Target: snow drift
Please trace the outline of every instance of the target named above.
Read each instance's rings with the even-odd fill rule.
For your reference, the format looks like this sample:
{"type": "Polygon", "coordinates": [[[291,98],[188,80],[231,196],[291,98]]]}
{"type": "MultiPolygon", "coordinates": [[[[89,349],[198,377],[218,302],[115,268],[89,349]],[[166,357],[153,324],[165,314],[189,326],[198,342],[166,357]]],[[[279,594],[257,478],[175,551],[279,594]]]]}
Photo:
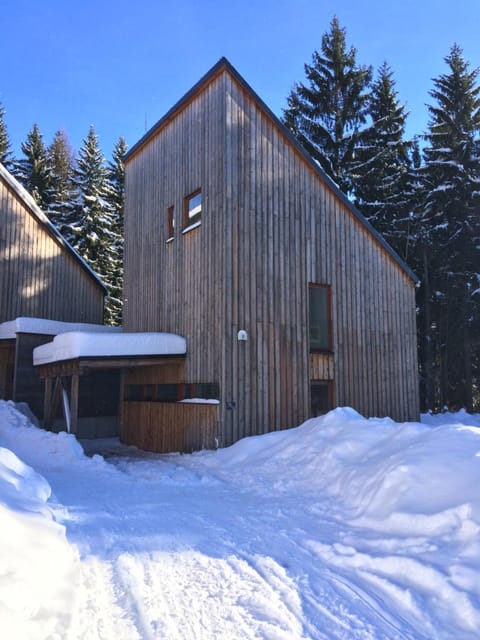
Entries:
{"type": "MultiPolygon", "coordinates": [[[[48,503],[51,493],[49,483],[39,474],[17,457],[10,449],[0,446],[0,626],[3,638],[17,639],[65,638],[70,625],[75,584],[78,573],[78,558],[75,548],[67,543],[64,527],[54,521],[48,503]]],[[[12,404],[0,401],[0,444],[27,453],[26,448],[32,447],[33,457],[48,455],[50,448],[44,434],[30,424],[25,416],[15,410],[12,404]]]]}

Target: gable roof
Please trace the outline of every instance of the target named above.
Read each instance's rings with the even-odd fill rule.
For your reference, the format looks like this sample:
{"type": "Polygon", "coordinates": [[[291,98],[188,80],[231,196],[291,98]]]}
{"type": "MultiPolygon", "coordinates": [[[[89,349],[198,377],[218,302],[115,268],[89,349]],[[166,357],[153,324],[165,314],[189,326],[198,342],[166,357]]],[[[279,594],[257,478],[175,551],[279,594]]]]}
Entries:
{"type": "Polygon", "coordinates": [[[75,250],[65,239],[40,208],[31,195],[5,167],[0,162],[0,177],[17,197],[22,203],[32,216],[53,239],[78,262],[81,266],[103,291],[107,295],[107,288],[100,278],[90,266],[75,250]]]}
{"type": "Polygon", "coordinates": [[[158,133],[201,92],[225,70],[243,89],[255,103],[258,108],[269,118],[280,132],[302,157],[309,166],[319,177],[338,197],[353,215],[413,281],[417,283],[419,279],[406,263],[386,241],[380,233],[374,228],[323,169],[302,146],[295,137],[265,103],[226,58],[222,57],[159,121],[151,127],[139,141],[131,147],[124,157],[124,162],[127,163],[158,133]]]}

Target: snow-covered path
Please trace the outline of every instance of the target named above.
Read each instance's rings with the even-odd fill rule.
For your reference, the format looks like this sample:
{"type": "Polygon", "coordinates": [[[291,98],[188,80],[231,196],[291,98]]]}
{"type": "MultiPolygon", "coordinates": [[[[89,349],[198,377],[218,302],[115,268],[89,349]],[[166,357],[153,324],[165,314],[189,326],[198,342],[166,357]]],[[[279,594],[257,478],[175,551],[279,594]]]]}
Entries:
{"type": "Polygon", "coordinates": [[[284,496],[261,495],[240,488],[233,483],[198,474],[181,465],[182,456],[152,457],[143,460],[110,458],[111,469],[74,471],[65,485],[64,473],[41,469],[61,507],[69,541],[79,546],[82,558],[74,637],[117,639],[183,638],[286,638],[408,638],[404,621],[400,628],[374,598],[323,559],[315,544],[330,546],[338,543],[338,522],[332,521],[314,505],[308,509],[294,501],[286,504],[284,496]]]}
{"type": "MultiPolygon", "coordinates": [[[[247,439],[227,449],[184,456],[146,454],[106,442],[104,457],[85,458],[72,436],[51,434],[29,427],[2,429],[2,407],[0,402],[0,445],[9,447],[46,479],[53,491],[47,505],[65,529],[70,548],[79,550],[69,569],[70,588],[43,610],[29,614],[35,625],[46,618],[56,634],[33,632],[19,639],[116,640],[308,639],[469,640],[480,637],[480,498],[480,429],[474,424],[454,424],[428,428],[418,424],[399,425],[387,420],[365,420],[351,410],[338,410],[293,430],[247,439]]],[[[2,586],[0,570],[0,623],[2,618],[2,586]]],[[[56,571],[51,581],[66,579],[56,571]]],[[[45,546],[46,537],[35,536],[45,546]]],[[[2,474],[0,454],[0,503],[2,474]]]]}

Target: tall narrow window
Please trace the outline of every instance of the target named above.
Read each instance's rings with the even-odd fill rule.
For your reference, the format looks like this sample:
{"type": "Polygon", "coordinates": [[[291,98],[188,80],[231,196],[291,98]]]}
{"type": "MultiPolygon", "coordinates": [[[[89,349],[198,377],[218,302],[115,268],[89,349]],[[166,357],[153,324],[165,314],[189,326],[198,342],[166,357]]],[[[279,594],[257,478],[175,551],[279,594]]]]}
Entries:
{"type": "Polygon", "coordinates": [[[170,240],[174,238],[175,232],[175,213],[174,206],[170,206],[167,210],[167,240],[170,240]]]}
{"type": "Polygon", "coordinates": [[[197,223],[201,222],[202,206],[202,194],[201,190],[197,190],[197,191],[190,195],[185,198],[184,203],[184,228],[187,228],[197,223]]]}
{"type": "Polygon", "coordinates": [[[309,287],[309,331],[310,351],[331,351],[332,347],[331,332],[331,303],[330,299],[331,291],[330,287],[326,285],[319,285],[311,284],[309,287]]]}

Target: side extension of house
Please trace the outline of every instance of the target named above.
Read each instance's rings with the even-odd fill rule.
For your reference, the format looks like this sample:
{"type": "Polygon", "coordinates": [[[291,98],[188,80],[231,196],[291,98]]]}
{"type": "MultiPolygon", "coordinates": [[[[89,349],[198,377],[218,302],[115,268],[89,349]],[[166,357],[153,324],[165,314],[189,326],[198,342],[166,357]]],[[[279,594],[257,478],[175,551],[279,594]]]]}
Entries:
{"type": "MultiPolygon", "coordinates": [[[[37,205],[31,196],[0,163],[0,323],[11,322],[18,318],[33,317],[66,322],[102,323],[106,289],[98,277],[63,238],[37,205]]],[[[43,389],[42,384],[33,368],[32,355],[34,347],[51,340],[51,336],[36,333],[21,332],[0,340],[0,398],[28,402],[37,415],[43,405],[43,389]]]]}

